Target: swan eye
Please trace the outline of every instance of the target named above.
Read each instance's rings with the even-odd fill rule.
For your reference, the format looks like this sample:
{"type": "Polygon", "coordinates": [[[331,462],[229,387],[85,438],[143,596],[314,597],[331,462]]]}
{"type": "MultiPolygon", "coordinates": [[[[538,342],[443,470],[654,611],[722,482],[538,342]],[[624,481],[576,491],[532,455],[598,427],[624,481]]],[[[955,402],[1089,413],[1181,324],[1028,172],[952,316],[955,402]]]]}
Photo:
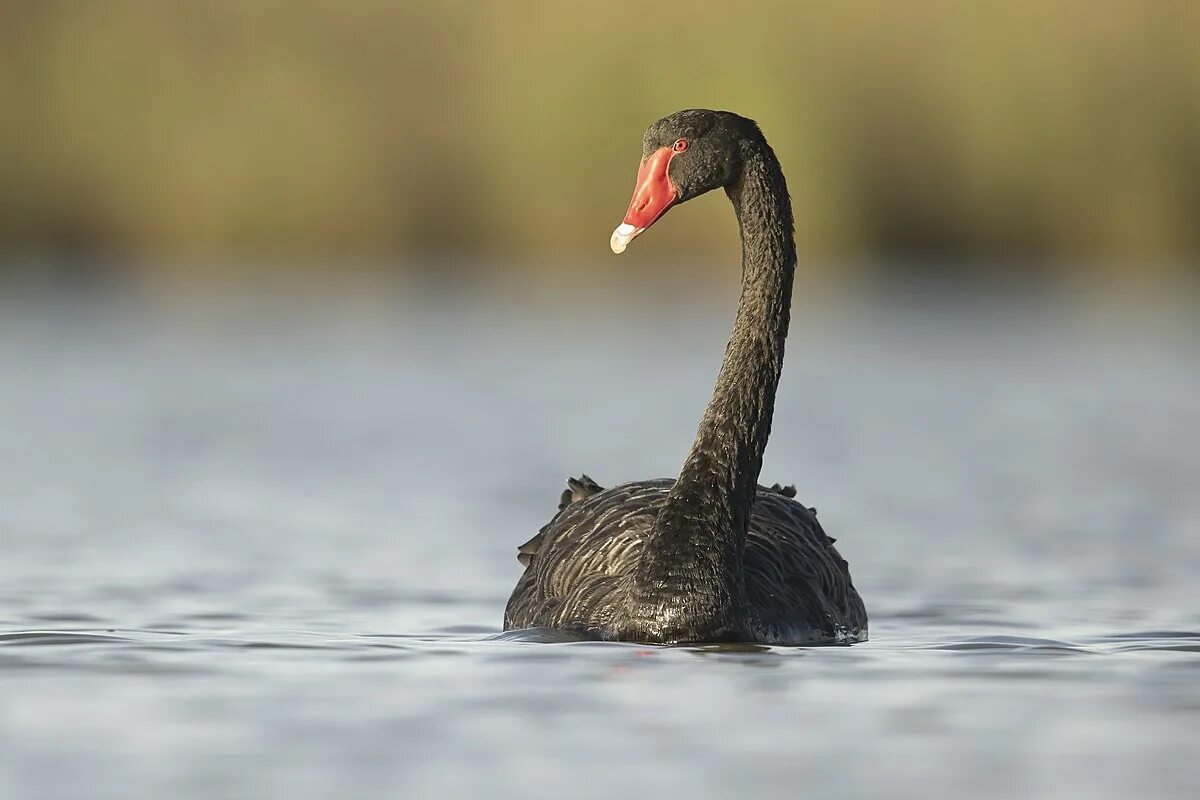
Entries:
{"type": "Polygon", "coordinates": [[[683,138],[676,140],[673,146],[673,150],[676,152],[681,152],[685,151],[688,147],[688,141],[683,138]]]}

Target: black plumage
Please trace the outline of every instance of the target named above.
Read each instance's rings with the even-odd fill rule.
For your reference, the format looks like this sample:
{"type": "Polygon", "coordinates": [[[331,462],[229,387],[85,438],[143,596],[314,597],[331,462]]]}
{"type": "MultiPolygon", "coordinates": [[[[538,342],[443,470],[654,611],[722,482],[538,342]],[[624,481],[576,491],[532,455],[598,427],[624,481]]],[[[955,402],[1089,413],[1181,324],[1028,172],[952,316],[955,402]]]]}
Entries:
{"type": "Polygon", "coordinates": [[[867,637],[867,614],[850,578],[847,565],[816,521],[815,511],[796,501],[794,487],[759,487],[757,481],[770,429],[788,327],[795,253],[790,202],[779,162],[754,122],[730,113],[689,109],[652,124],[644,138],[643,164],[665,163],[664,181],[675,198],[664,209],[716,188],[724,188],[738,217],[743,247],[743,287],[737,315],[714,392],[679,478],[634,482],[604,490],[586,476],[571,480],[555,517],[517,553],[525,569],[505,608],[505,629],[548,627],[574,630],[597,638],[658,643],[729,641],[800,644],[861,641],[867,637]]]}

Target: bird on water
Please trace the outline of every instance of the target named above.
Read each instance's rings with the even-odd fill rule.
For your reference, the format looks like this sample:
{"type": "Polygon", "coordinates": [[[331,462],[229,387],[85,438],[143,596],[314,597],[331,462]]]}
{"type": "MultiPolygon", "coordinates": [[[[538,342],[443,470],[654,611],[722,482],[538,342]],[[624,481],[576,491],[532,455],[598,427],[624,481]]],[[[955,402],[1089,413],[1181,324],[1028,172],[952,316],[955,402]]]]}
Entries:
{"type": "Polygon", "coordinates": [[[790,201],[780,163],[755,122],[727,111],[682,110],[653,123],[643,136],[643,153],[629,210],[610,238],[611,249],[618,254],[672,207],[715,189],[724,189],[738,220],[742,244],[742,289],[734,325],[712,396],[678,477],[638,481],[604,489],[586,476],[570,479],[555,517],[517,551],[523,570],[503,616],[505,630],[541,627],[569,630],[596,639],[657,643],[741,642],[785,645],[857,642],[867,638],[867,615],[844,561],[816,519],[815,511],[795,500],[795,488],[757,485],[784,357],[796,257],[790,201]]]}

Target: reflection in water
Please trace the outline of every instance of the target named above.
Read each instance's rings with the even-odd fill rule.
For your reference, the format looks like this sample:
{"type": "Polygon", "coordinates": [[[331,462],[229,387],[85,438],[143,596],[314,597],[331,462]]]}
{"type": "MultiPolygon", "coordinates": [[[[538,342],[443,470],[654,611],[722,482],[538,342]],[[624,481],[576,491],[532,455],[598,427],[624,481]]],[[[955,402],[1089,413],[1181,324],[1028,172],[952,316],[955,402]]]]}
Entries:
{"type": "Polygon", "coordinates": [[[1191,752],[1200,715],[1200,618],[1193,589],[1200,564],[1200,450],[1189,439],[1200,426],[1195,317],[1175,325],[1161,315],[1096,322],[1028,309],[799,312],[763,479],[797,484],[847,556],[872,615],[871,641],[850,647],[776,648],[734,645],[660,647],[591,641],[563,631],[499,631],[502,606],[519,568],[514,549],[551,515],[564,476],[585,470],[599,478],[675,473],[712,382],[727,315],[630,301],[614,309],[536,310],[461,305],[385,308],[376,315],[319,310],[158,319],[127,307],[7,309],[0,349],[0,538],[0,795],[7,797],[606,797],[626,794],[769,795],[800,784],[814,797],[1188,797],[1200,776],[1191,752]]]}
{"type": "MultiPolygon", "coordinates": [[[[702,656],[711,655],[763,654],[773,652],[774,648],[754,643],[718,643],[714,644],[699,644],[684,646],[688,651],[702,656]]],[[[795,650],[801,650],[804,648],[789,648],[795,650]]]]}

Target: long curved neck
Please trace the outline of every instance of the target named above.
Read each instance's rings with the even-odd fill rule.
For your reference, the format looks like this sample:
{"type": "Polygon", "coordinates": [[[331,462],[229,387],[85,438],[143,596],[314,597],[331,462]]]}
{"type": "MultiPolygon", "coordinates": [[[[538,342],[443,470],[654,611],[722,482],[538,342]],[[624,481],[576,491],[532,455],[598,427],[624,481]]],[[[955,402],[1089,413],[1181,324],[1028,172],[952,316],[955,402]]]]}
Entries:
{"type": "Polygon", "coordinates": [[[740,180],[726,188],[739,222],[743,252],[742,291],[734,325],[715,388],[690,452],[645,545],[637,582],[643,590],[652,582],[663,588],[665,575],[685,579],[688,574],[707,584],[740,575],[741,554],[755,494],[763,453],[769,436],[776,392],[782,368],[796,256],[790,202],[781,168],[771,148],[762,139],[743,142],[743,167],[740,180]]]}

